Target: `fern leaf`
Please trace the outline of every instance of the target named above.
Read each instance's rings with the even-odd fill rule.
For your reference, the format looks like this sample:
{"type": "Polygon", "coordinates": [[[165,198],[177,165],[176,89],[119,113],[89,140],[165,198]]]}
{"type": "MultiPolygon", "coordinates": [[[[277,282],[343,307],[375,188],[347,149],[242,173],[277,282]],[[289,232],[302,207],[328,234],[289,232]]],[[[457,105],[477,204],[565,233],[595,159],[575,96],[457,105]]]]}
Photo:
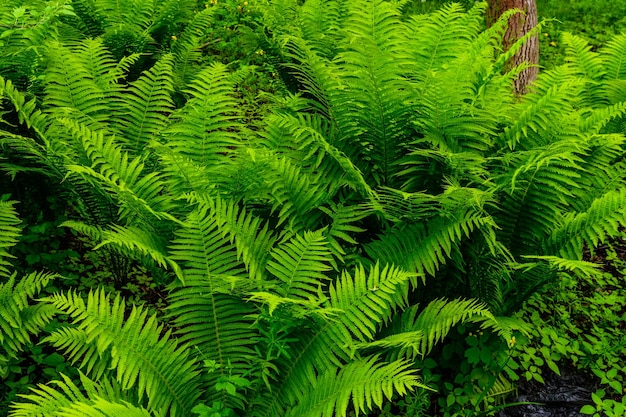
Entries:
{"type": "Polygon", "coordinates": [[[97,383],[91,380],[83,374],[79,372],[81,387],[68,377],[61,373],[62,380],[53,381],[50,385],[39,384],[37,388],[32,388],[32,393],[21,396],[30,402],[20,402],[13,405],[13,410],[8,414],[12,417],[34,417],[41,416],[60,417],[75,416],[112,417],[126,416],[131,417],[151,417],[156,415],[142,408],[130,404],[131,399],[116,384],[112,384],[107,380],[102,380],[97,383]]]}
{"type": "Polygon", "coordinates": [[[406,293],[411,275],[397,268],[389,266],[382,268],[377,263],[368,272],[361,266],[357,267],[353,276],[346,272],[330,287],[328,300],[324,306],[336,313],[329,319],[321,319],[310,322],[308,331],[299,333],[297,342],[291,347],[296,354],[287,362],[280,364],[278,380],[275,385],[279,389],[264,407],[261,415],[266,416],[278,415],[291,405],[296,404],[308,394],[308,387],[315,378],[316,374],[322,375],[348,363],[354,355],[358,343],[372,340],[378,329],[390,319],[393,310],[406,304],[406,293]]]}
{"type": "Polygon", "coordinates": [[[11,81],[0,77],[0,96],[9,100],[17,113],[19,122],[34,132],[37,139],[42,141],[45,145],[49,145],[45,135],[50,122],[47,116],[38,109],[37,103],[35,98],[29,99],[23,94],[16,89],[11,81]]]}
{"type": "Polygon", "coordinates": [[[323,273],[332,269],[327,265],[331,258],[331,253],[327,247],[328,243],[320,230],[316,232],[307,232],[302,236],[296,235],[287,243],[275,247],[270,254],[274,260],[267,263],[267,270],[283,283],[278,290],[281,296],[298,298],[306,300],[317,295],[324,282],[330,279],[323,273]]]}
{"type": "Polygon", "coordinates": [[[192,160],[200,167],[218,168],[227,161],[241,144],[237,131],[241,129],[239,121],[241,116],[237,110],[238,104],[234,97],[234,83],[230,78],[225,65],[215,64],[204,69],[197,75],[187,91],[192,97],[181,110],[176,112],[168,128],[163,131],[163,135],[174,152],[192,160]]]}
{"type": "Polygon", "coordinates": [[[7,251],[16,244],[21,233],[20,221],[18,217],[17,212],[14,207],[15,202],[5,201],[0,201],[0,277],[9,277],[11,264],[7,258],[15,258],[7,251]]]}
{"type": "Polygon", "coordinates": [[[0,344],[2,348],[0,356],[0,376],[4,377],[8,371],[5,367],[9,358],[17,358],[16,354],[21,351],[23,346],[30,342],[30,335],[39,333],[52,319],[57,312],[54,308],[47,308],[39,304],[30,305],[34,297],[39,294],[48,283],[58,276],[44,273],[31,273],[17,281],[15,274],[8,276],[8,280],[0,285],[0,344]]]}
{"type": "Polygon", "coordinates": [[[463,323],[476,316],[481,316],[490,319],[494,317],[484,304],[472,299],[467,300],[461,299],[450,300],[442,299],[432,300],[418,315],[417,307],[408,309],[403,315],[404,327],[411,331],[422,331],[425,336],[421,339],[419,352],[423,357],[431,352],[434,346],[442,341],[452,328],[459,323],[463,323]]]}
{"type": "Polygon", "coordinates": [[[546,248],[549,254],[557,254],[564,258],[572,260],[581,260],[584,246],[593,248],[610,237],[617,236],[624,224],[624,218],[626,207],[626,191],[622,190],[608,192],[594,201],[587,211],[579,213],[570,213],[564,218],[560,227],[554,229],[546,248]]]}
{"type": "Polygon", "coordinates": [[[348,364],[340,370],[332,369],[321,375],[314,382],[314,386],[302,400],[293,408],[285,414],[289,417],[330,417],[335,416],[346,417],[349,410],[354,410],[357,416],[360,412],[367,413],[375,407],[381,408],[385,399],[390,401],[394,394],[404,395],[417,387],[428,388],[420,382],[408,362],[399,361],[386,364],[377,362],[377,357],[367,359],[357,360],[348,364]]]}
{"type": "MultiPolygon", "coordinates": [[[[124,301],[118,296],[111,302],[103,290],[90,292],[86,303],[81,297],[74,293],[52,295],[44,299],[73,318],[78,330],[86,334],[87,338],[76,342],[97,347],[81,354],[101,355],[106,352],[110,359],[109,368],[115,371],[115,378],[123,389],[135,388],[140,401],[147,396],[147,407],[158,413],[187,414],[199,398],[200,392],[196,363],[189,359],[189,350],[172,340],[169,331],[162,334],[163,326],[158,324],[155,316],[149,317],[147,311],[140,307],[134,307],[128,315],[124,301]]],[[[56,346],[64,346],[67,333],[54,332],[48,339],[56,346]]],[[[89,358],[85,357],[85,361],[89,362],[89,358]]]]}
{"type": "Polygon", "coordinates": [[[130,226],[124,227],[113,225],[111,229],[102,231],[100,240],[93,250],[96,250],[104,246],[114,246],[122,253],[128,255],[139,254],[147,256],[153,260],[160,266],[166,269],[170,267],[179,279],[184,282],[184,276],[178,264],[166,257],[165,250],[165,244],[152,233],[148,232],[139,228],[130,226]]]}
{"type": "Polygon", "coordinates": [[[113,121],[119,124],[119,130],[124,132],[124,138],[130,149],[138,153],[154,139],[166,125],[168,117],[174,105],[170,94],[173,90],[172,75],[173,56],[165,55],[150,69],[146,71],[137,80],[132,83],[129,88],[121,97],[121,101],[119,105],[119,119],[113,121]]]}

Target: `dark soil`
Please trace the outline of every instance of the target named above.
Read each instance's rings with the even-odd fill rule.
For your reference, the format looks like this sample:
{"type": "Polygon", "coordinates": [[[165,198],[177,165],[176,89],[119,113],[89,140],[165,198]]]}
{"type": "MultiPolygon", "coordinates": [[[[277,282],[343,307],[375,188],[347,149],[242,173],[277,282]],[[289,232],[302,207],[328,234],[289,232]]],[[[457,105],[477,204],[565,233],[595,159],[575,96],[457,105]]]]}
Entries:
{"type": "Polygon", "coordinates": [[[573,368],[569,369],[562,367],[560,376],[550,372],[544,373],[545,385],[532,381],[519,385],[519,395],[510,401],[511,403],[520,402],[526,402],[534,404],[526,404],[509,407],[499,412],[496,417],[582,417],[586,415],[578,413],[582,406],[591,403],[591,394],[599,387],[599,382],[596,377],[582,372],[573,368]]]}

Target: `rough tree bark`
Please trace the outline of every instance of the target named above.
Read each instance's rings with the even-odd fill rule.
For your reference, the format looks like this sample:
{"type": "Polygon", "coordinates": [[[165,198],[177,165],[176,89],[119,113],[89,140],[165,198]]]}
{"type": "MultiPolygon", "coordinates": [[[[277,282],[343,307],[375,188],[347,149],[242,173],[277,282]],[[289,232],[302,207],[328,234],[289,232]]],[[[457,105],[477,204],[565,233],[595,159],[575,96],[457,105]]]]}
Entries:
{"type": "MultiPolygon", "coordinates": [[[[524,13],[518,13],[509,19],[509,27],[503,39],[503,47],[506,51],[519,39],[534,28],[538,22],[536,0],[487,0],[488,4],[487,15],[487,26],[490,27],[506,11],[513,8],[522,10],[524,13]]],[[[526,92],[528,86],[536,79],[538,74],[539,50],[539,41],[538,36],[533,36],[526,42],[516,54],[507,64],[507,70],[525,62],[533,64],[535,66],[526,69],[520,73],[514,84],[516,93],[523,94],[526,92]]]]}

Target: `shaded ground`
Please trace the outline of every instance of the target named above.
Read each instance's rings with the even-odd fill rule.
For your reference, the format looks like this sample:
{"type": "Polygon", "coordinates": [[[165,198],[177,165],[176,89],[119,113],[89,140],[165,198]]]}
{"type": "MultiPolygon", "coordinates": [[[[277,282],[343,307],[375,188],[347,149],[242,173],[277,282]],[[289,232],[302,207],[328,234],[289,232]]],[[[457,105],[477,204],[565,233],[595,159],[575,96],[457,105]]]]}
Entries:
{"type": "Polygon", "coordinates": [[[498,413],[496,417],[581,417],[586,415],[578,413],[582,406],[590,403],[591,393],[598,388],[599,382],[595,376],[591,376],[576,369],[563,367],[561,371],[563,375],[559,376],[551,372],[544,373],[545,386],[533,380],[525,384],[520,384],[518,396],[508,402],[531,402],[540,404],[526,404],[507,408],[498,413]]]}

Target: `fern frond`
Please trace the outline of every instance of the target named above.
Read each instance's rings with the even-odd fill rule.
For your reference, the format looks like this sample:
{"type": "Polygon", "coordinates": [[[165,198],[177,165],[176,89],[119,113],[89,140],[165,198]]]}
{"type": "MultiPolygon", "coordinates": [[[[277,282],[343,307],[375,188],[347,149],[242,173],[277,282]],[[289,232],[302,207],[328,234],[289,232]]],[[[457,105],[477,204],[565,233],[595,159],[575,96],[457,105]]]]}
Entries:
{"type": "Polygon", "coordinates": [[[118,129],[123,133],[125,142],[135,153],[140,153],[142,149],[150,144],[167,124],[168,117],[174,106],[171,96],[173,89],[172,73],[173,57],[165,54],[152,68],[143,72],[137,80],[131,83],[129,87],[120,98],[118,118],[113,121],[114,125],[119,125],[118,129]]]}
{"type": "Polygon", "coordinates": [[[47,284],[58,276],[53,274],[41,273],[32,273],[18,280],[15,274],[8,276],[8,280],[0,285],[0,345],[2,349],[0,355],[0,376],[4,377],[8,371],[5,366],[9,358],[17,358],[16,354],[21,351],[23,346],[30,342],[30,335],[39,333],[52,319],[57,312],[55,308],[48,308],[40,304],[30,305],[33,298],[40,293],[47,284]]]}
{"type": "Polygon", "coordinates": [[[116,142],[114,137],[108,137],[101,131],[95,131],[86,126],[67,119],[61,119],[60,121],[83,147],[85,154],[92,163],[91,166],[79,165],[70,165],[66,167],[71,175],[78,174],[86,181],[120,204],[118,215],[126,223],[136,222],[149,228],[153,226],[154,218],[159,219],[167,218],[173,220],[166,212],[168,208],[168,199],[163,193],[163,185],[158,174],[153,172],[144,175],[144,166],[142,156],[131,159],[127,153],[122,151],[121,146],[116,142]]]}
{"type": "Polygon", "coordinates": [[[15,258],[7,251],[16,244],[21,233],[20,220],[14,207],[15,202],[7,201],[0,201],[0,277],[9,277],[11,273],[9,269],[12,265],[7,258],[15,258]]]}
{"type": "Polygon", "coordinates": [[[87,40],[75,48],[71,49],[59,43],[50,45],[47,50],[50,63],[46,72],[46,95],[44,99],[44,105],[54,117],[68,117],[90,126],[104,128],[111,112],[115,93],[119,88],[113,80],[106,76],[115,68],[115,61],[99,40],[87,40]]]}
{"type": "Polygon", "coordinates": [[[409,36],[407,48],[410,52],[416,65],[416,73],[423,75],[436,68],[440,68],[443,63],[456,57],[460,51],[468,49],[472,40],[478,33],[482,25],[483,16],[479,13],[466,14],[464,7],[458,3],[449,3],[436,12],[429,15],[417,15],[410,18],[407,32],[409,36]]]}
{"type": "Polygon", "coordinates": [[[552,231],[550,238],[546,245],[547,253],[558,255],[569,260],[581,260],[584,247],[595,248],[599,243],[604,242],[607,238],[617,236],[623,226],[626,213],[626,190],[622,189],[608,192],[594,201],[587,211],[579,213],[572,212],[566,215],[559,226],[552,231]]]}
{"type": "Polygon", "coordinates": [[[50,385],[39,384],[37,388],[32,388],[32,393],[21,395],[22,399],[30,401],[13,404],[13,410],[8,414],[12,417],[36,417],[40,416],[61,417],[74,416],[113,417],[126,416],[131,417],[150,417],[157,416],[144,409],[130,404],[131,399],[117,385],[103,379],[96,383],[79,371],[81,386],[78,385],[67,376],[61,374],[62,380],[52,381],[50,385]]]}
{"type": "Polygon", "coordinates": [[[403,326],[410,331],[421,330],[425,336],[421,339],[419,352],[422,357],[430,353],[435,345],[441,342],[453,327],[459,323],[463,323],[476,316],[480,316],[490,319],[494,317],[485,304],[481,303],[477,300],[470,299],[466,300],[462,299],[449,300],[443,299],[437,299],[429,303],[422,311],[417,314],[419,310],[415,307],[410,308],[404,312],[402,316],[403,326]]]}
{"type": "Polygon", "coordinates": [[[521,145],[523,151],[538,146],[546,145],[559,134],[567,134],[572,125],[577,124],[578,120],[570,119],[575,112],[572,106],[584,85],[584,80],[568,76],[566,81],[560,82],[556,79],[554,83],[547,77],[540,77],[534,87],[536,91],[525,95],[523,100],[515,110],[519,115],[511,126],[506,127],[500,137],[501,144],[507,144],[512,151],[521,145]],[[564,112],[565,108],[571,108],[572,112],[564,112]]]}
{"type": "Polygon", "coordinates": [[[120,252],[125,255],[132,257],[137,254],[148,257],[165,269],[172,268],[172,270],[181,281],[184,281],[183,273],[177,263],[169,259],[166,254],[164,241],[157,236],[152,232],[148,232],[137,227],[129,226],[123,227],[112,224],[111,229],[102,231],[98,243],[93,250],[106,246],[113,246],[120,252]]]}
{"type": "MultiPolygon", "coordinates": [[[[474,230],[484,230],[488,235],[495,226],[493,219],[473,210],[465,210],[457,212],[451,219],[443,216],[433,218],[425,223],[403,223],[394,227],[374,241],[365,246],[365,250],[371,259],[375,259],[401,266],[405,270],[415,273],[425,281],[427,274],[434,276],[441,265],[445,264],[452,254],[454,248],[458,247],[463,237],[469,237],[474,230]]],[[[417,284],[414,280],[413,285],[417,284]]]]}
{"type": "Polygon", "coordinates": [[[586,261],[574,259],[568,259],[550,255],[523,255],[522,258],[530,260],[544,261],[553,268],[560,271],[566,271],[575,274],[579,274],[586,277],[600,277],[602,272],[598,264],[586,261]]]}
{"type": "Polygon", "coordinates": [[[341,31],[338,29],[343,27],[343,23],[347,16],[346,4],[342,2],[334,0],[314,0],[303,4],[299,9],[300,24],[299,28],[302,32],[303,39],[321,56],[328,59],[334,58],[337,49],[337,45],[341,39],[341,31]]]}
{"type": "Polygon", "coordinates": [[[49,145],[46,136],[46,132],[50,123],[48,117],[39,109],[35,98],[29,99],[22,93],[17,90],[11,81],[0,77],[0,96],[10,101],[16,112],[20,123],[25,125],[27,128],[32,130],[38,140],[42,141],[44,145],[49,145]]]}
{"type": "Polygon", "coordinates": [[[313,387],[301,401],[285,414],[289,417],[330,417],[334,416],[347,417],[348,411],[353,410],[357,415],[371,411],[375,406],[381,409],[385,400],[390,401],[394,394],[404,395],[417,387],[428,388],[419,382],[418,378],[408,362],[399,361],[388,363],[379,363],[377,356],[366,359],[356,360],[339,369],[331,369],[319,376],[313,383],[313,387]]]}
{"type": "Polygon", "coordinates": [[[306,173],[295,163],[286,158],[268,159],[268,164],[272,169],[268,174],[269,178],[267,178],[273,200],[272,208],[277,214],[279,226],[285,224],[289,231],[293,233],[303,232],[308,229],[316,229],[319,223],[320,213],[316,209],[327,201],[329,197],[324,183],[315,175],[306,173]]]}
{"type": "Polygon", "coordinates": [[[234,84],[225,65],[219,64],[214,64],[199,72],[186,91],[191,97],[184,107],[175,113],[168,127],[161,133],[173,151],[191,160],[201,167],[213,168],[217,170],[222,169],[222,165],[228,162],[232,155],[241,144],[241,139],[237,133],[242,127],[240,123],[241,114],[237,109],[239,105],[234,98],[234,84]]]}
{"type": "Polygon", "coordinates": [[[511,155],[510,171],[496,177],[496,189],[501,189],[499,212],[494,216],[500,229],[498,233],[499,240],[515,254],[523,253],[527,249],[535,253],[542,239],[548,236],[557,224],[562,212],[569,209],[569,203],[576,194],[576,190],[580,187],[578,180],[582,174],[583,158],[576,152],[584,152],[581,142],[570,140],[563,140],[542,148],[526,152],[517,152],[511,155]]]}
{"type": "MultiPolygon", "coordinates": [[[[115,378],[124,390],[134,388],[140,401],[147,396],[147,407],[157,413],[177,415],[187,415],[200,396],[197,365],[191,358],[188,349],[171,339],[169,330],[163,334],[163,326],[158,324],[156,316],[148,317],[148,312],[141,307],[135,307],[127,314],[125,303],[118,295],[112,302],[103,290],[90,291],[86,303],[77,293],[57,294],[45,298],[44,300],[72,317],[78,330],[86,334],[86,339],[78,342],[97,347],[81,354],[101,355],[106,353],[110,358],[109,368],[115,372],[115,378]]],[[[56,331],[47,338],[54,346],[62,346],[67,343],[65,339],[69,334],[56,331]]],[[[85,356],[83,360],[89,362],[90,358],[85,356]]]]}
{"type": "Polygon", "coordinates": [[[395,267],[389,266],[382,268],[376,263],[368,272],[361,266],[356,267],[354,276],[344,271],[339,279],[330,287],[328,301],[324,303],[325,307],[335,312],[330,319],[320,319],[311,321],[308,330],[298,333],[298,341],[291,346],[293,354],[290,360],[280,364],[276,386],[278,390],[263,408],[261,416],[270,416],[279,415],[292,405],[297,403],[308,394],[308,388],[316,375],[323,375],[349,362],[354,355],[358,343],[372,340],[378,329],[391,318],[391,314],[395,309],[406,305],[406,293],[411,275],[395,267]]]}
{"type": "Polygon", "coordinates": [[[197,64],[202,59],[202,51],[200,48],[206,40],[209,29],[213,21],[213,15],[216,9],[214,8],[206,8],[194,14],[193,19],[187,23],[182,33],[178,34],[176,40],[171,46],[171,52],[174,57],[174,85],[185,87],[188,83],[195,75],[201,66],[197,64]]]}
{"type": "Polygon", "coordinates": [[[332,260],[331,253],[328,248],[328,243],[321,230],[316,232],[306,232],[303,236],[295,235],[290,241],[273,248],[270,254],[274,260],[267,263],[267,270],[283,283],[278,288],[279,295],[305,300],[316,296],[329,278],[324,272],[332,270],[328,263],[332,260]]]}
{"type": "Polygon", "coordinates": [[[349,157],[332,144],[337,141],[337,133],[331,124],[323,116],[306,114],[290,115],[279,114],[269,118],[267,128],[263,135],[266,143],[269,148],[291,159],[302,167],[306,167],[325,178],[330,187],[335,188],[346,183],[364,197],[370,199],[374,197],[375,193],[364,177],[362,172],[357,168],[349,157]]]}

